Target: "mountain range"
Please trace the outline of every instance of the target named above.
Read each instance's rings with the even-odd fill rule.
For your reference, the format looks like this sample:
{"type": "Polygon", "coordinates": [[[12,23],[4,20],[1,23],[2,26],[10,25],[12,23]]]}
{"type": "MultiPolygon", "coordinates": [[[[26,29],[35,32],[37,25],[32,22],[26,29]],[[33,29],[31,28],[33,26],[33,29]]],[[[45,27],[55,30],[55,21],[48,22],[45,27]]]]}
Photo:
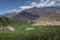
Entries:
{"type": "Polygon", "coordinates": [[[60,12],[60,6],[53,6],[55,7],[51,6],[49,7],[43,7],[39,8],[35,7],[28,9],[22,11],[17,13],[18,12],[8,13],[7,13],[1,16],[3,16],[11,19],[15,19],[17,21],[30,21],[35,20],[40,17],[47,17],[55,14],[60,12]]]}
{"type": "Polygon", "coordinates": [[[17,15],[16,15],[11,18],[21,21],[31,21],[37,19],[39,17],[47,17],[55,14],[59,12],[60,12],[60,6],[56,7],[46,7],[38,8],[36,7],[29,9],[24,10],[17,15]]]}
{"type": "Polygon", "coordinates": [[[17,12],[9,12],[11,13],[6,13],[0,16],[2,16],[8,18],[12,18],[14,16],[20,14],[17,12]]]}

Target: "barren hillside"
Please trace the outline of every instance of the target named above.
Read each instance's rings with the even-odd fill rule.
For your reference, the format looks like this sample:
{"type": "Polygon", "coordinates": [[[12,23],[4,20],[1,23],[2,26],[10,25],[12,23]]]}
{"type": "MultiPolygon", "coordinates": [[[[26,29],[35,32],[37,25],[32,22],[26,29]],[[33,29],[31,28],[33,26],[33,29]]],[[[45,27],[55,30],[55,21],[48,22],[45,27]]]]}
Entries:
{"type": "Polygon", "coordinates": [[[33,25],[36,26],[34,25],[39,26],[37,25],[42,26],[51,25],[56,26],[54,25],[59,26],[60,26],[60,13],[57,13],[57,14],[50,16],[46,18],[47,17],[41,17],[35,20],[35,21],[33,25]]]}

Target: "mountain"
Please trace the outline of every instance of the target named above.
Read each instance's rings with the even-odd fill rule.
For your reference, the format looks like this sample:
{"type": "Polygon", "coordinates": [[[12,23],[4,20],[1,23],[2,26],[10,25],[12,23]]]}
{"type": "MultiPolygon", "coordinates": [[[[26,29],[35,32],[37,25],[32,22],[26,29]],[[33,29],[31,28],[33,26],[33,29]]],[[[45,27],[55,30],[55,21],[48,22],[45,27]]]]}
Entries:
{"type": "Polygon", "coordinates": [[[1,18],[3,16],[1,15],[0,15],[1,18]]]}
{"type": "Polygon", "coordinates": [[[46,18],[45,17],[41,17],[35,20],[33,25],[36,26],[46,26],[48,25],[52,26],[50,25],[55,26],[60,26],[60,13],[57,13],[53,15],[46,18]]]}
{"type": "Polygon", "coordinates": [[[13,16],[12,19],[14,19],[18,21],[31,21],[37,19],[39,17],[47,17],[55,14],[60,12],[60,6],[54,6],[56,7],[49,6],[51,7],[43,7],[39,8],[35,7],[30,9],[27,9],[22,11],[17,15],[13,16]]]}
{"type": "Polygon", "coordinates": [[[49,20],[53,20],[60,21],[60,13],[58,13],[54,15],[48,17],[49,20]]]}
{"type": "Polygon", "coordinates": [[[8,18],[12,18],[14,16],[18,14],[18,12],[9,12],[11,13],[6,13],[0,16],[2,16],[8,18]]]}
{"type": "Polygon", "coordinates": [[[36,15],[35,15],[25,11],[21,11],[23,12],[19,12],[21,13],[11,18],[14,19],[17,21],[30,21],[34,20],[40,16],[36,15]]]}

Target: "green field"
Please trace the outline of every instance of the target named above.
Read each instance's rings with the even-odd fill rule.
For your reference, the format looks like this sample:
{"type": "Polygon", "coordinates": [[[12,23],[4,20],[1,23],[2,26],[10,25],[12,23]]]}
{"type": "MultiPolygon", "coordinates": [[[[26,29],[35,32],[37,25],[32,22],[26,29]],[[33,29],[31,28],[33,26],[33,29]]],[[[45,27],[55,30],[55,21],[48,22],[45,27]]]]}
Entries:
{"type": "Polygon", "coordinates": [[[32,23],[22,22],[18,22],[16,23],[10,23],[10,25],[14,26],[15,30],[14,32],[6,31],[4,31],[0,32],[0,40],[60,40],[60,27],[58,26],[44,26],[46,27],[42,26],[44,27],[36,26],[32,26],[32,23]],[[35,29],[32,30],[26,30],[23,28],[31,28],[30,27],[35,29]]]}

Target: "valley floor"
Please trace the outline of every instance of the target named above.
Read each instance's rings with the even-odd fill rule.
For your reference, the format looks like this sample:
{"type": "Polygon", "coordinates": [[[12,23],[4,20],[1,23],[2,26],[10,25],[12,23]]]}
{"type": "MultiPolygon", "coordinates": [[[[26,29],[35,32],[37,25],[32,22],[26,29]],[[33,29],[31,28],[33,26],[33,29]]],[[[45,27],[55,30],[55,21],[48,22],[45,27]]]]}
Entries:
{"type": "Polygon", "coordinates": [[[15,30],[14,32],[8,31],[4,31],[0,32],[0,40],[60,40],[60,27],[58,26],[42,26],[44,27],[40,26],[32,26],[32,23],[22,22],[18,22],[20,23],[14,23],[10,25],[14,26],[15,30]],[[24,30],[27,28],[34,28],[32,29],[24,30]]]}

